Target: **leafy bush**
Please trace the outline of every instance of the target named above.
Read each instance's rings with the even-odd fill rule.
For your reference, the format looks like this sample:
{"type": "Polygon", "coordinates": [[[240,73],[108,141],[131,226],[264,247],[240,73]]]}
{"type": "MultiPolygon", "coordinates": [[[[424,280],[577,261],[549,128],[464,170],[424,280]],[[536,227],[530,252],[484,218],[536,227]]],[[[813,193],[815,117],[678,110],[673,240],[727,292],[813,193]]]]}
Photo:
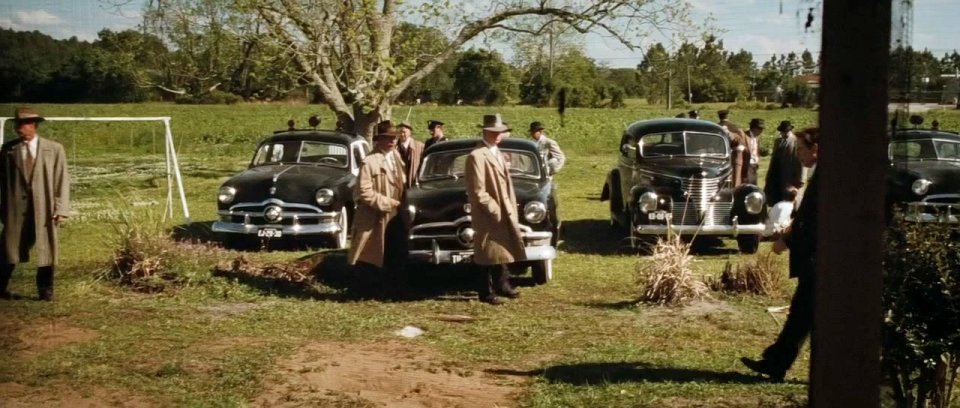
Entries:
{"type": "Polygon", "coordinates": [[[952,393],[960,367],[960,247],[958,231],[947,225],[906,223],[898,214],[886,237],[887,250],[884,265],[884,284],[883,303],[885,311],[883,330],[883,342],[882,366],[892,388],[892,396],[899,407],[950,407],[952,393]]]}
{"type": "Polygon", "coordinates": [[[783,282],[782,263],[780,257],[770,252],[757,255],[743,265],[735,265],[727,262],[720,277],[709,282],[711,289],[731,293],[747,293],[766,296],[776,296],[780,294],[783,282]]]}
{"type": "Polygon", "coordinates": [[[192,104],[213,105],[217,104],[226,105],[230,105],[238,103],[242,101],[242,97],[231,93],[218,90],[214,90],[212,91],[194,95],[186,95],[180,96],[175,99],[175,103],[180,104],[192,104]]]}
{"type": "Polygon", "coordinates": [[[643,302],[665,305],[679,305],[691,301],[709,297],[708,287],[696,277],[691,267],[693,258],[689,253],[692,244],[681,241],[680,235],[672,235],[665,238],[659,239],[652,249],[652,254],[648,261],[640,265],[636,271],[636,282],[641,291],[639,300],[643,302]]]}

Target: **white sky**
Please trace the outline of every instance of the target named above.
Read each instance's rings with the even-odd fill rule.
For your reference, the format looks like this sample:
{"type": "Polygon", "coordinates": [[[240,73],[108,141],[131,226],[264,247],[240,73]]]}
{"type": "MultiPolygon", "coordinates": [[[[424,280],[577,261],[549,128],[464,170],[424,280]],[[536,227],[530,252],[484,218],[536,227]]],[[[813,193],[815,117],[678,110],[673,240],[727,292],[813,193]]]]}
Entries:
{"type": "MultiPolygon", "coordinates": [[[[744,49],[752,53],[757,64],[769,59],[771,55],[809,49],[816,55],[820,48],[818,32],[805,33],[803,27],[806,16],[806,8],[811,4],[820,4],[819,0],[688,0],[693,8],[694,19],[700,22],[712,16],[714,27],[722,29],[720,36],[727,50],[736,51],[744,49]]],[[[37,30],[57,38],[77,37],[82,40],[93,40],[101,28],[119,30],[136,27],[140,22],[141,9],[146,0],[0,0],[0,27],[21,30],[37,30]],[[125,3],[118,14],[112,3],[125,3]]],[[[960,0],[915,0],[913,35],[913,46],[918,49],[929,48],[937,57],[960,48],[960,0]]],[[[630,52],[614,40],[590,34],[583,39],[587,54],[599,62],[614,67],[634,67],[642,60],[642,51],[630,52]]],[[[667,42],[663,38],[652,38],[651,43],[660,41],[667,42]]]]}

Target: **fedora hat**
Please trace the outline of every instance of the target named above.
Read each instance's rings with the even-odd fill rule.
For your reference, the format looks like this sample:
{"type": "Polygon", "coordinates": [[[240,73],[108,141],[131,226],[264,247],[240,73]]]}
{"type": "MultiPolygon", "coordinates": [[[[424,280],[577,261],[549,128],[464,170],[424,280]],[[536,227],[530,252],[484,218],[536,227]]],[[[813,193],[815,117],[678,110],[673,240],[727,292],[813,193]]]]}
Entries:
{"type": "Polygon", "coordinates": [[[786,131],[790,130],[794,128],[791,122],[787,120],[782,120],[784,121],[781,121],[776,130],[779,131],[786,131]]]}
{"type": "Polygon", "coordinates": [[[32,108],[28,107],[19,107],[15,109],[13,119],[16,123],[29,122],[41,122],[45,120],[37,111],[32,108]]]}
{"type": "Polygon", "coordinates": [[[537,121],[533,121],[535,122],[531,122],[529,126],[529,130],[530,132],[546,130],[544,126],[541,122],[537,121]]]}
{"type": "Polygon", "coordinates": [[[759,128],[761,129],[765,128],[765,122],[763,119],[757,118],[752,118],[749,124],[750,129],[751,128],[759,128]]]}
{"type": "Polygon", "coordinates": [[[481,126],[485,131],[500,132],[506,132],[511,131],[511,128],[506,125],[503,121],[499,113],[492,115],[483,115],[483,123],[481,126]]]}
{"type": "Polygon", "coordinates": [[[397,126],[398,128],[403,127],[411,130],[412,132],[413,128],[411,124],[410,124],[406,121],[401,121],[397,126]]]}
{"type": "Polygon", "coordinates": [[[390,137],[395,138],[399,136],[399,128],[393,125],[391,121],[387,120],[381,122],[377,124],[376,133],[376,137],[390,137]]]}

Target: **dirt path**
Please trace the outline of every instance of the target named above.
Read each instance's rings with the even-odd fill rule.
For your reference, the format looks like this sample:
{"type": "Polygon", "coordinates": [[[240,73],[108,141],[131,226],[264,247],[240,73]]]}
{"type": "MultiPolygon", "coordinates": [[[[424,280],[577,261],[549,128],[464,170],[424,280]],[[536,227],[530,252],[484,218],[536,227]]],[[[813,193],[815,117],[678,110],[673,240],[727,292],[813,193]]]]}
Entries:
{"type": "Polygon", "coordinates": [[[490,375],[478,370],[464,368],[458,363],[441,361],[429,350],[407,343],[393,341],[384,343],[360,345],[341,343],[318,343],[305,346],[288,359],[279,363],[274,373],[268,377],[265,391],[255,401],[255,406],[279,406],[410,407],[513,407],[523,384],[521,378],[490,375]]]}

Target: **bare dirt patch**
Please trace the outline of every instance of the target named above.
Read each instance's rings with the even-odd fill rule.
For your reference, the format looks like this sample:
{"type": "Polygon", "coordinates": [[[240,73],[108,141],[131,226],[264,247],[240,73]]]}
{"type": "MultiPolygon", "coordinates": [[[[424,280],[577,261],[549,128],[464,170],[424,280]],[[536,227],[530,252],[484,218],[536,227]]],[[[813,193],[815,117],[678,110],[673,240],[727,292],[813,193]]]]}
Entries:
{"type": "Polygon", "coordinates": [[[36,407],[45,407],[49,406],[79,408],[112,407],[124,407],[137,408],[158,406],[148,398],[133,394],[103,388],[93,387],[85,389],[81,392],[73,389],[60,386],[53,386],[33,387],[17,383],[0,383],[0,406],[7,408],[36,407]]]}
{"type": "Polygon", "coordinates": [[[60,348],[71,344],[87,342],[95,339],[100,334],[95,330],[73,326],[62,320],[51,320],[29,323],[23,322],[17,332],[17,342],[10,346],[16,357],[23,358],[31,358],[60,348]]]}
{"type": "Polygon", "coordinates": [[[265,390],[253,403],[257,406],[279,406],[410,407],[502,407],[513,406],[523,380],[517,377],[500,376],[437,359],[431,351],[414,345],[397,342],[362,345],[339,343],[322,343],[306,345],[290,358],[280,363],[274,373],[268,378],[265,390]]]}

